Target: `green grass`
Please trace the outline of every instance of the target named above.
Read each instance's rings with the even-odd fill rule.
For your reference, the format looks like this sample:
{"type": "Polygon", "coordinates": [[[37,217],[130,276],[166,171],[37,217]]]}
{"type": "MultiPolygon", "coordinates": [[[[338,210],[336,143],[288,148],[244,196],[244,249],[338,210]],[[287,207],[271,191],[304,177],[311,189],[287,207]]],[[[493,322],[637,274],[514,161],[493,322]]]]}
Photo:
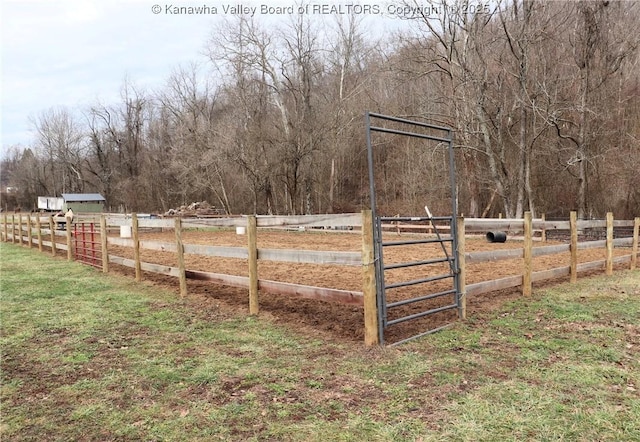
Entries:
{"type": "Polygon", "coordinates": [[[227,440],[346,441],[633,441],[640,440],[640,272],[626,271],[610,277],[584,278],[574,285],[564,284],[535,292],[532,297],[504,305],[499,311],[478,314],[453,328],[396,348],[369,349],[360,345],[324,341],[286,329],[264,317],[247,317],[200,303],[151,286],[100,273],[94,269],[11,244],[0,244],[1,284],[1,365],[2,369],[0,439],[16,441],[101,441],[116,440],[193,441],[227,440]]]}

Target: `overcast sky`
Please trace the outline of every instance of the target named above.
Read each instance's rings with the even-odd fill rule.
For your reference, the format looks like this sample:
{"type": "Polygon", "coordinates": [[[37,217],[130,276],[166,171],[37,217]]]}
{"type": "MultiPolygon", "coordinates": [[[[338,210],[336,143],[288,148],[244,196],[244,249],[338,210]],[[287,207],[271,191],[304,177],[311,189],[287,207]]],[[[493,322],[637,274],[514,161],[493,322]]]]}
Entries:
{"type": "MultiPolygon", "coordinates": [[[[76,113],[99,101],[105,105],[117,102],[125,78],[138,89],[152,92],[162,88],[172,71],[178,67],[194,62],[206,63],[204,49],[213,28],[224,16],[235,13],[227,8],[239,5],[258,8],[256,12],[260,16],[260,4],[288,6],[297,5],[296,0],[259,1],[212,0],[208,1],[119,0],[0,0],[2,86],[1,95],[1,124],[2,151],[15,144],[30,145],[34,139],[30,119],[53,107],[63,106],[76,113]],[[174,7],[209,7],[208,14],[178,15],[169,11],[174,7]]],[[[368,5],[359,1],[313,0],[324,7],[351,4],[368,5]]],[[[390,21],[388,17],[380,19],[376,32],[386,28],[390,21]]],[[[276,23],[278,16],[263,13],[261,19],[276,23]]],[[[384,9],[382,1],[367,3],[384,9]]]]}
{"type": "Polygon", "coordinates": [[[161,87],[173,69],[182,64],[204,59],[202,52],[214,22],[220,16],[154,14],[151,9],[156,0],[102,0],[63,0],[59,1],[27,0],[0,0],[1,7],[2,85],[2,150],[14,144],[29,144],[33,138],[29,119],[52,107],[65,106],[77,110],[99,101],[109,104],[118,100],[120,90],[125,78],[143,90],[153,90],[161,87]]]}

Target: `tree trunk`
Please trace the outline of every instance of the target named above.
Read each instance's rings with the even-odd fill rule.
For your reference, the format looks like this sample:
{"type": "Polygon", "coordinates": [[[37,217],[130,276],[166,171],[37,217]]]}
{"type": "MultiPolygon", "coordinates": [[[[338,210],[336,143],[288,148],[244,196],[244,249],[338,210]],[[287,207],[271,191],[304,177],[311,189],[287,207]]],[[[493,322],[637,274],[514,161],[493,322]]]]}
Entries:
{"type": "Polygon", "coordinates": [[[578,219],[585,219],[588,210],[587,203],[587,167],[588,163],[587,158],[587,126],[588,122],[587,109],[587,100],[589,84],[589,78],[588,67],[581,72],[581,89],[578,142],[578,147],[576,152],[579,171],[578,176],[577,215],[578,219]]]}

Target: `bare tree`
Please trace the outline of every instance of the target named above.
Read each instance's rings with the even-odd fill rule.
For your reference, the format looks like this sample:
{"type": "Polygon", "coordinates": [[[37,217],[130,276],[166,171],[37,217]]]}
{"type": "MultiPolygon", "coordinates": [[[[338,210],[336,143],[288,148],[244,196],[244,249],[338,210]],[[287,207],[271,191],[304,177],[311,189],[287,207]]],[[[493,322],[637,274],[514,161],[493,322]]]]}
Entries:
{"type": "Polygon", "coordinates": [[[85,184],[82,165],[84,157],[83,132],[81,125],[73,117],[70,111],[65,108],[53,108],[43,112],[32,121],[37,137],[37,150],[45,160],[46,166],[45,168],[47,187],[55,195],[65,192],[83,192],[85,184]]]}
{"type": "Polygon", "coordinates": [[[211,193],[226,213],[231,213],[231,204],[227,189],[227,176],[221,145],[218,141],[218,124],[217,120],[221,113],[217,101],[217,92],[206,79],[199,79],[199,67],[193,64],[187,68],[181,68],[175,71],[168,80],[166,90],[158,96],[162,107],[166,113],[167,123],[170,128],[167,135],[171,159],[171,166],[183,188],[189,188],[191,193],[205,195],[211,193]]]}
{"type": "Polygon", "coordinates": [[[116,144],[112,135],[112,112],[106,106],[98,105],[94,105],[87,111],[86,115],[88,131],[87,135],[88,139],[88,154],[86,160],[88,174],[95,179],[96,188],[100,191],[107,201],[113,201],[113,190],[117,177],[116,148],[116,144]]]}
{"type": "Polygon", "coordinates": [[[585,218],[589,213],[589,188],[591,172],[597,170],[597,164],[601,154],[597,148],[598,136],[598,121],[604,117],[597,109],[601,104],[599,98],[621,67],[624,60],[638,48],[638,37],[629,38],[628,31],[620,25],[626,22],[623,18],[635,4],[624,2],[594,1],[581,1],[564,7],[571,8],[566,12],[574,18],[574,29],[570,35],[571,53],[575,65],[574,71],[578,81],[569,87],[569,93],[577,98],[568,97],[563,110],[556,111],[551,117],[551,123],[555,126],[558,138],[572,144],[575,152],[567,161],[568,170],[576,168],[577,192],[576,203],[579,218],[585,218]]]}
{"type": "Polygon", "coordinates": [[[234,85],[228,89],[230,96],[236,96],[242,106],[238,129],[245,132],[236,138],[236,143],[229,143],[235,150],[232,155],[237,164],[248,174],[254,194],[254,209],[257,209],[257,199],[259,191],[266,192],[268,211],[272,210],[274,195],[273,186],[277,181],[283,184],[286,213],[296,213],[305,210],[304,200],[310,201],[307,195],[302,196],[301,188],[308,189],[311,183],[308,173],[313,153],[318,150],[323,133],[320,122],[321,115],[314,102],[315,87],[323,68],[320,62],[317,30],[313,28],[308,17],[302,15],[292,20],[288,28],[270,33],[264,30],[251,18],[240,16],[228,21],[214,34],[209,55],[213,62],[224,66],[234,85]],[[264,172],[268,172],[270,177],[264,177],[264,172]]]}
{"type": "Polygon", "coordinates": [[[354,14],[345,17],[337,15],[325,34],[328,38],[326,56],[326,79],[322,81],[324,90],[319,91],[322,109],[329,118],[327,122],[330,128],[325,135],[325,147],[320,154],[320,159],[326,167],[315,169],[320,175],[316,179],[320,186],[328,184],[328,188],[322,186],[319,194],[326,198],[327,211],[332,212],[338,207],[351,207],[354,203],[354,195],[359,193],[358,187],[351,184],[353,174],[357,175],[364,158],[361,150],[363,113],[370,105],[370,91],[373,87],[373,79],[378,76],[383,76],[385,69],[379,45],[379,39],[372,36],[372,30],[365,28],[361,17],[354,14]]]}
{"type": "Polygon", "coordinates": [[[275,68],[270,61],[273,55],[272,37],[260,28],[257,23],[248,17],[239,16],[225,22],[214,32],[210,45],[209,58],[228,80],[222,94],[227,104],[221,122],[220,137],[228,159],[237,167],[248,182],[252,196],[252,209],[255,214],[261,210],[259,201],[264,198],[264,210],[268,213],[276,212],[275,171],[281,161],[274,153],[275,137],[273,127],[272,106],[274,105],[281,121],[285,121],[284,130],[288,130],[287,113],[280,96],[276,93],[277,75],[275,68]]]}

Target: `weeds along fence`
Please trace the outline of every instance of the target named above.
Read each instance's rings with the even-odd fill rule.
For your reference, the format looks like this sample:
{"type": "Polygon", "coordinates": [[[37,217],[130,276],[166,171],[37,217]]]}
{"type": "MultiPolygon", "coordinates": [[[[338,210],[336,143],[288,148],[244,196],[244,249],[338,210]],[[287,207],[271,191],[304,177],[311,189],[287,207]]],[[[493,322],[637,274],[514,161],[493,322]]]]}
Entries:
{"type": "MultiPolygon", "coordinates": [[[[3,214],[0,232],[3,241],[16,243],[56,255],[65,252],[68,260],[79,260],[108,272],[111,263],[134,269],[136,280],[141,281],[144,271],[178,278],[181,296],[187,296],[187,278],[248,289],[249,314],[257,314],[259,310],[259,293],[270,293],[361,307],[364,311],[365,344],[378,344],[378,331],[373,238],[371,212],[331,215],[277,216],[245,216],[221,218],[155,219],[148,216],[130,215],[77,216],[74,221],[29,214],[3,214]],[[362,269],[362,290],[347,290],[290,283],[259,278],[258,261],[280,262],[285,266],[292,263],[358,267],[362,269]],[[257,248],[258,236],[266,229],[296,230],[327,229],[355,233],[361,236],[361,250],[337,251],[257,248]],[[244,229],[246,246],[233,247],[185,243],[183,239],[183,230],[206,229],[244,229]],[[247,268],[240,270],[241,276],[186,268],[185,255],[241,259],[247,268]],[[175,264],[170,265],[146,262],[142,258],[142,250],[174,253],[175,264]],[[173,241],[145,240],[144,231],[174,231],[173,241]],[[114,254],[112,250],[129,250],[131,258],[114,254]],[[71,228],[60,229],[62,220],[71,228]]],[[[520,286],[524,296],[530,295],[533,283],[567,277],[574,283],[580,273],[599,271],[611,274],[615,266],[628,265],[631,270],[637,267],[640,218],[632,220],[614,220],[610,212],[604,220],[578,220],[573,211],[569,220],[553,221],[533,219],[528,212],[523,219],[457,218],[457,228],[459,237],[457,255],[462,296],[462,318],[466,318],[466,298],[520,286]],[[497,230],[517,235],[522,247],[494,250],[466,251],[465,237],[497,230]],[[467,281],[467,273],[476,265],[500,266],[501,260],[517,260],[522,263],[514,275],[492,279],[489,271],[486,280],[467,281]],[[536,260],[549,255],[560,255],[562,266],[534,271],[536,260]],[[580,250],[603,249],[603,259],[581,262],[578,258],[580,250]],[[566,238],[567,242],[547,245],[547,236],[566,238]],[[543,241],[533,247],[534,236],[543,241]],[[605,239],[587,240],[596,236],[603,235],[605,239]]],[[[411,226],[411,234],[432,235],[432,226],[411,226]]],[[[391,234],[402,234],[398,224],[392,223],[387,230],[391,234]]]]}

